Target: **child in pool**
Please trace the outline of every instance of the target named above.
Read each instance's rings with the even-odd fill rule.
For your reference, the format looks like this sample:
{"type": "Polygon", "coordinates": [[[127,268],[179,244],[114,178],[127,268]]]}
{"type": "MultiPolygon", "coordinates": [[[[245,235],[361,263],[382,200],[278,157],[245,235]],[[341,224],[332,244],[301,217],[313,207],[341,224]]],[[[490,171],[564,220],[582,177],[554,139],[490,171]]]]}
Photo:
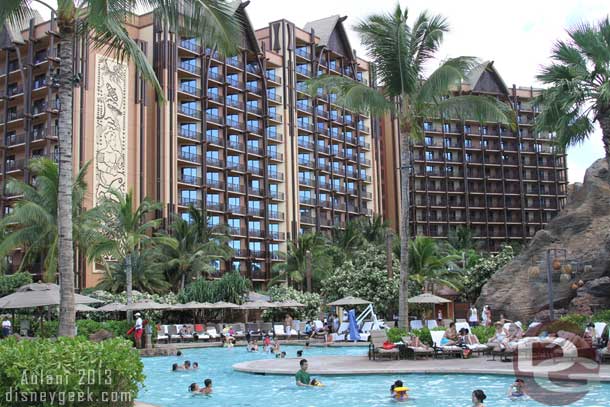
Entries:
{"type": "Polygon", "coordinates": [[[197,383],[192,383],[189,387],[189,392],[193,393],[194,394],[203,394],[203,390],[205,389],[201,389],[197,383]]]}
{"type": "Polygon", "coordinates": [[[525,384],[524,380],[520,379],[516,379],[514,383],[510,386],[508,392],[508,396],[511,398],[519,398],[525,396],[525,384]]]}
{"type": "Polygon", "coordinates": [[[212,380],[208,378],[204,380],[204,386],[206,386],[202,389],[201,390],[202,393],[208,395],[212,393],[213,391],[212,384],[212,380]]]}
{"type": "Polygon", "coordinates": [[[318,387],[324,387],[324,385],[316,379],[312,379],[312,381],[310,383],[311,386],[318,387]]]}
{"type": "Polygon", "coordinates": [[[397,380],[391,385],[390,390],[391,396],[394,397],[395,395],[394,389],[397,387],[403,387],[403,383],[401,380],[397,380]]]}
{"type": "Polygon", "coordinates": [[[487,397],[483,391],[479,389],[478,390],[474,390],[472,394],[472,407],[486,407],[483,403],[484,401],[487,397]]]}

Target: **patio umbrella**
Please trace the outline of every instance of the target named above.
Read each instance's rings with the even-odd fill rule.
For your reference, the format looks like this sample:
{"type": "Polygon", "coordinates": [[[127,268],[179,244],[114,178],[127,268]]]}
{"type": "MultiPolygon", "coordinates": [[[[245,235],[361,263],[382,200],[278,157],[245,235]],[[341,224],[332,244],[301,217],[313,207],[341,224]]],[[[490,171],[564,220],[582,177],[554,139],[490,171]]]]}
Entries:
{"type": "Polygon", "coordinates": [[[278,307],[276,303],[274,303],[266,301],[258,300],[259,301],[254,301],[246,302],[240,306],[240,309],[248,310],[251,309],[258,309],[273,308],[278,307]]]}
{"type": "MultiPolygon", "coordinates": [[[[19,288],[13,293],[0,298],[0,308],[7,309],[33,308],[34,307],[60,305],[60,295],[59,286],[54,284],[32,283],[19,288]]],[[[79,294],[75,294],[75,304],[82,304],[101,303],[102,301],[79,294]]]]}
{"type": "Polygon", "coordinates": [[[76,312],[98,312],[99,310],[99,309],[91,307],[87,305],[83,304],[76,304],[75,307],[76,312]]]}
{"type": "Polygon", "coordinates": [[[104,312],[119,312],[127,310],[125,304],[122,304],[117,302],[113,302],[105,305],[101,307],[97,308],[97,311],[104,312]]]}
{"type": "Polygon", "coordinates": [[[305,307],[305,304],[300,303],[294,300],[285,300],[287,301],[275,302],[276,307],[283,308],[296,308],[305,307]]]}
{"type": "Polygon", "coordinates": [[[270,296],[269,296],[252,291],[250,291],[247,295],[246,297],[247,301],[253,302],[254,301],[269,301],[271,300],[270,296]]]}
{"type": "Polygon", "coordinates": [[[228,302],[220,301],[209,305],[211,310],[212,309],[231,309],[240,308],[240,306],[236,304],[228,302]]]}
{"type": "Polygon", "coordinates": [[[366,305],[371,304],[371,302],[360,298],[349,296],[343,298],[333,302],[326,304],[329,306],[337,306],[358,305],[366,305]]]}
{"type": "Polygon", "coordinates": [[[150,300],[145,300],[134,303],[125,306],[125,310],[164,310],[171,309],[173,305],[158,303],[154,301],[150,300]]]}
{"type": "Polygon", "coordinates": [[[449,303],[453,301],[428,293],[424,293],[417,296],[408,299],[408,303],[421,304],[438,304],[449,303]]]}
{"type": "Polygon", "coordinates": [[[183,304],[176,304],[172,305],[170,309],[175,310],[192,310],[207,309],[211,308],[212,304],[205,302],[203,303],[195,301],[193,301],[183,304]]]}

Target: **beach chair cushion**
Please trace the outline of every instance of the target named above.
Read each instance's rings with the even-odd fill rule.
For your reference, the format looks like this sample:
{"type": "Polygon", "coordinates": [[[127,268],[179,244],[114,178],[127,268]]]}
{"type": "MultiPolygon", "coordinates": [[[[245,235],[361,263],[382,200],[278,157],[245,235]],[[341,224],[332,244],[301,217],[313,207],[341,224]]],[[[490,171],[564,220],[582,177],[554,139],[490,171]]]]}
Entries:
{"type": "MultiPolygon", "coordinates": [[[[361,333],[370,333],[371,330],[373,326],[373,322],[369,321],[368,321],[364,323],[361,330],[361,333]]],[[[348,327],[347,329],[349,329],[349,324],[348,327]]]]}
{"type": "Polygon", "coordinates": [[[600,322],[596,322],[595,324],[594,322],[596,335],[599,339],[599,337],[602,337],[604,331],[607,325],[606,323],[600,322]]]}
{"type": "Polygon", "coordinates": [[[469,330],[470,333],[471,328],[469,324],[466,322],[456,322],[456,331],[458,332],[462,329],[464,328],[469,330]]]}
{"type": "Polygon", "coordinates": [[[437,328],[438,326],[437,321],[435,320],[428,320],[427,319],[426,324],[429,329],[437,328]]]}
{"type": "Polygon", "coordinates": [[[411,322],[410,320],[410,325],[411,329],[421,329],[423,328],[423,324],[422,320],[412,320],[411,322]]]}
{"type": "Polygon", "coordinates": [[[278,324],[273,326],[274,335],[279,336],[286,336],[285,329],[284,331],[284,326],[280,324],[278,324]]]}

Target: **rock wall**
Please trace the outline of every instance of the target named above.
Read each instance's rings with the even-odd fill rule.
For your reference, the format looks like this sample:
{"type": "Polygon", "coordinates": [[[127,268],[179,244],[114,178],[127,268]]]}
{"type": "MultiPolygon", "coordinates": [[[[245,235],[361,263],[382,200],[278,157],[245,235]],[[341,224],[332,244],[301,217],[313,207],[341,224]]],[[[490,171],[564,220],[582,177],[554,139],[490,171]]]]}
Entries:
{"type": "Polygon", "coordinates": [[[568,281],[566,276],[559,278],[560,273],[556,273],[553,284],[555,311],[556,316],[570,312],[589,314],[598,309],[610,307],[610,174],[606,159],[599,159],[586,171],[584,182],[570,185],[568,192],[568,200],[566,206],[556,218],[549,222],[545,229],[538,232],[520,255],[502,269],[496,272],[484,286],[477,304],[480,308],[486,304],[490,305],[495,318],[499,317],[499,313],[504,313],[507,318],[524,321],[548,318],[548,303],[546,269],[546,253],[549,248],[562,248],[567,250],[567,259],[577,263],[579,272],[568,281]],[[539,265],[540,275],[536,276],[529,267],[539,265]],[[581,286],[576,289],[572,284],[581,280],[581,286]]]}

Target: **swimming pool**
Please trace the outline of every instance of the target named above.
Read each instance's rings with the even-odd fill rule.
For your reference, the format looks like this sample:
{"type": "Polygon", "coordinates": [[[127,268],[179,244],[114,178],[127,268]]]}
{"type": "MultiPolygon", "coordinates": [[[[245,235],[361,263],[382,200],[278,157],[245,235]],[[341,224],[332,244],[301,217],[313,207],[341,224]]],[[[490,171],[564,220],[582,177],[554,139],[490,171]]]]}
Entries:
{"type": "MultiPolygon", "coordinates": [[[[389,387],[395,379],[400,379],[412,390],[408,393],[412,399],[403,405],[423,407],[461,407],[470,406],[470,394],[473,389],[482,388],[488,396],[485,405],[496,407],[539,407],[545,405],[532,401],[511,401],[505,396],[511,377],[487,375],[427,375],[423,374],[391,375],[324,376],[320,379],[327,387],[314,389],[295,387],[293,376],[256,375],[233,371],[232,365],[239,362],[273,357],[264,353],[248,353],[243,346],[231,349],[216,348],[184,350],[183,357],[159,357],[142,359],[146,376],[145,387],[140,391],[138,400],[166,407],[204,406],[237,407],[247,406],[282,407],[320,406],[337,407],[381,406],[396,405],[389,397],[389,387]],[[210,396],[192,395],[186,390],[192,382],[202,383],[207,377],[213,380],[214,394],[210,396]],[[171,364],[185,360],[197,361],[201,368],[197,371],[171,372],[171,364]]],[[[571,405],[581,407],[606,407],[610,405],[610,384],[599,384],[591,387],[586,397],[571,405]]],[[[367,348],[347,347],[314,348],[306,349],[303,357],[327,355],[366,355],[367,348]]],[[[282,348],[290,357],[296,357],[296,352],[300,347],[286,346],[282,348]]]]}

